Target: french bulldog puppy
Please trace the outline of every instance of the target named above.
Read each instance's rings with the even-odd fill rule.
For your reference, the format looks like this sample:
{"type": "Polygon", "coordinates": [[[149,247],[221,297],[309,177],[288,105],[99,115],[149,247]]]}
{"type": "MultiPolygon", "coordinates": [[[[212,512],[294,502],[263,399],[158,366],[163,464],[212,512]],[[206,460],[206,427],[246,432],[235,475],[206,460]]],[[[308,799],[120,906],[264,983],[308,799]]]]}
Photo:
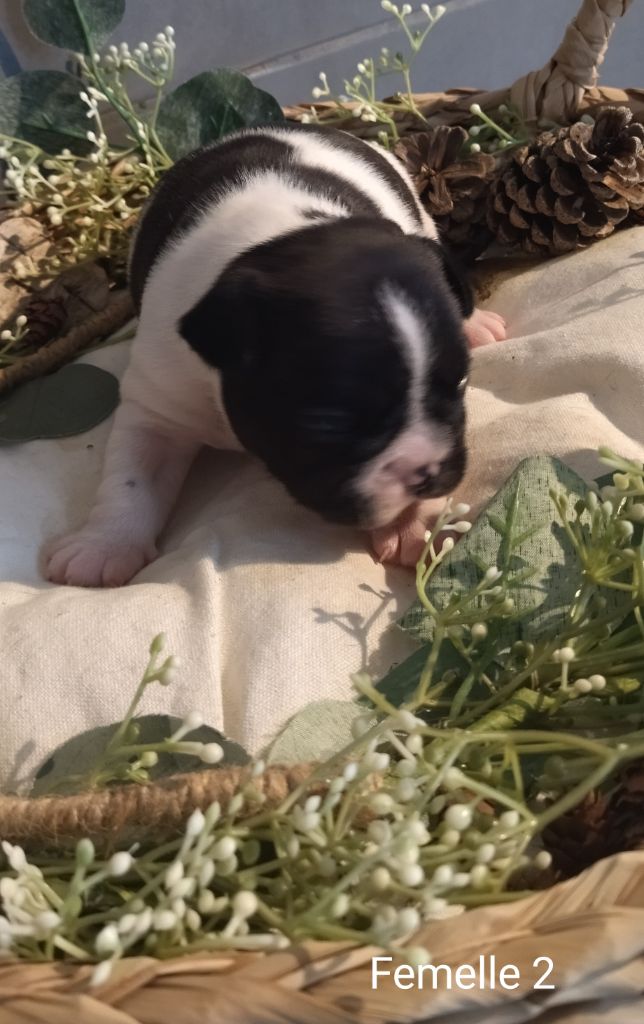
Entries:
{"type": "Polygon", "coordinates": [[[331,521],[369,531],[377,558],[412,565],[417,560],[433,498],[448,494],[460,481],[466,464],[464,399],[470,347],[504,339],[504,322],[495,314],[474,310],[471,292],[440,243],[434,223],[422,207],[409,178],[394,157],[343,132],[309,126],[282,126],[243,131],[181,159],[164,175],[143,212],[132,250],[128,277],[140,319],[105,458],[102,482],[85,526],[49,546],[46,577],[57,583],[94,587],[123,585],[157,555],[156,543],[196,453],[202,445],[247,451],[258,457],[296,500],[331,521]]]}

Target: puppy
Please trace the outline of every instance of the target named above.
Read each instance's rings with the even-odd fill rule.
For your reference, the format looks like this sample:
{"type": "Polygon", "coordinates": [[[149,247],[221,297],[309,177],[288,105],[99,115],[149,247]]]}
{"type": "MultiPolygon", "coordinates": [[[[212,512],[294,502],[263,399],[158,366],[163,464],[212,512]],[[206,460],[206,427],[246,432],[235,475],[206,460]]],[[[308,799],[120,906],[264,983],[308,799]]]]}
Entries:
{"type": "Polygon", "coordinates": [[[341,131],[293,125],[244,131],[181,159],[164,175],[143,213],[132,250],[128,277],[140,320],[106,453],[102,481],[86,526],[50,547],[45,574],[53,582],[93,587],[123,585],[156,556],[156,543],[199,446],[246,450],[259,458],[297,501],[331,521],[369,530],[378,558],[412,565],[418,557],[427,515],[426,500],[449,493],[461,479],[466,464],[464,394],[468,370],[468,346],[504,338],[502,318],[473,309],[471,293],[440,244],[433,221],[423,209],[404,170],[392,156],[341,131]]]}

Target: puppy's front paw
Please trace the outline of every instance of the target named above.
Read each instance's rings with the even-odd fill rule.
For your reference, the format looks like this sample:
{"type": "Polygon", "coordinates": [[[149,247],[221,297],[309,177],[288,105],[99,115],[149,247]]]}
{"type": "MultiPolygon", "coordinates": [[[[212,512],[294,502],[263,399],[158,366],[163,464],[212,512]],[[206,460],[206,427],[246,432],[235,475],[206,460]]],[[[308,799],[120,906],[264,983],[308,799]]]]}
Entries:
{"type": "Polygon", "coordinates": [[[409,567],[414,567],[420,558],[425,544],[426,520],[419,518],[407,518],[370,532],[371,545],[375,556],[379,562],[409,567]]]}
{"type": "Polygon", "coordinates": [[[470,348],[474,348],[495,343],[506,339],[506,324],[504,319],[494,312],[477,308],[469,319],[465,321],[464,327],[470,348]]]}
{"type": "Polygon", "coordinates": [[[127,543],[87,530],[82,530],[77,533],[66,536],[55,542],[47,551],[45,574],[48,580],[55,583],[86,587],[116,587],[125,584],[156,556],[154,545],[127,543]]]}

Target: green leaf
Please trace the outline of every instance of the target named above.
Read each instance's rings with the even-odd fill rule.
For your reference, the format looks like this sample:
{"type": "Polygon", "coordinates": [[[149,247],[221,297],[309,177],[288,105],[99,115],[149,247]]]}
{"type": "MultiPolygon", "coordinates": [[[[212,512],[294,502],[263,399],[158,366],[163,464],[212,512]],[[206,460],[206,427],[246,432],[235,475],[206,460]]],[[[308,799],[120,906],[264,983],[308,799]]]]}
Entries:
{"type": "MultiPolygon", "coordinates": [[[[391,669],[377,687],[393,705],[400,707],[415,689],[430,652],[431,645],[426,642],[403,662],[391,669]]],[[[463,672],[467,663],[447,639],[442,646],[436,669],[437,678],[452,668],[463,672]]],[[[423,718],[429,722],[439,721],[444,715],[444,707],[423,709],[423,718]]],[[[441,699],[448,699],[454,695],[455,690],[453,685],[446,689],[441,699]]]]}
{"type": "Polygon", "coordinates": [[[368,712],[364,706],[354,701],[322,700],[308,705],[290,719],[268,749],[266,756],[269,763],[278,763],[289,764],[316,760],[323,761],[345,747],[352,740],[351,725],[355,718],[368,712]]]}
{"type": "MultiPolygon", "coordinates": [[[[494,566],[505,571],[511,583],[508,589],[517,609],[517,616],[505,624],[504,639],[506,646],[518,639],[530,641],[544,633],[556,633],[563,623],[581,580],[581,569],[574,548],[559,521],[548,491],[552,488],[567,492],[573,498],[584,496],[588,488],[583,479],[558,460],[540,455],[523,461],[481,514],[470,531],[445,559],[430,581],[427,593],[434,604],[443,607],[453,593],[474,588],[486,567],[494,566]]],[[[401,626],[422,640],[430,640],[433,634],[433,623],[418,600],[402,619],[401,626]]]]}
{"type": "MultiPolygon", "coordinates": [[[[481,514],[471,530],[446,557],[430,581],[427,593],[432,603],[439,608],[445,607],[454,594],[474,588],[487,567],[493,566],[505,571],[509,582],[508,589],[517,609],[516,616],[488,625],[496,657],[518,640],[533,642],[545,636],[557,636],[582,581],[582,567],[567,534],[559,522],[549,492],[551,488],[571,495],[570,508],[588,489],[582,478],[556,459],[541,456],[524,460],[481,514]]],[[[417,684],[434,630],[434,623],[420,602],[416,600],[399,624],[426,645],[382,679],[377,687],[393,702],[400,705],[411,695],[417,684]]],[[[449,641],[442,645],[435,673],[436,678],[453,665],[456,652],[449,641]]],[[[605,596],[614,609],[629,603],[628,595],[613,591],[605,596]]],[[[494,665],[485,670],[493,677],[494,665]]]]}
{"type": "MultiPolygon", "coordinates": [[[[52,792],[63,793],[76,792],[80,789],[77,782],[72,783],[71,777],[89,775],[95,766],[98,754],[104,749],[119,723],[97,727],[70,738],[48,757],[37,773],[31,792],[32,797],[52,792]]],[[[146,744],[163,742],[182,725],[179,718],[163,714],[139,716],[134,720],[138,729],[137,743],[146,744]]],[[[204,725],[183,737],[186,741],[207,743],[216,742],[224,748],[224,760],[219,764],[238,765],[248,764],[250,757],[240,745],[224,737],[219,731],[204,725]]],[[[159,755],[159,762],[149,770],[149,778],[154,780],[170,774],[203,770],[205,766],[199,759],[183,754],[164,753],[159,755]]]]}
{"type": "Polygon", "coordinates": [[[119,398],[118,381],[112,374],[88,364],[69,364],[52,374],[22,385],[0,402],[0,445],[39,439],[64,437],[85,432],[106,419],[117,406],[119,398]]]}
{"type": "Polygon", "coordinates": [[[23,13],[32,32],[42,41],[63,49],[90,54],[99,49],[123,18],[125,10],[125,0],[23,0],[23,13]]]}
{"type": "Polygon", "coordinates": [[[46,152],[53,154],[67,148],[78,154],[86,154],[90,146],[86,134],[89,123],[86,116],[87,108],[80,98],[82,86],[78,78],[63,72],[42,70],[38,71],[25,71],[0,81],[0,132],[38,146],[46,152]]]}
{"type": "Polygon", "coordinates": [[[283,122],[284,116],[280,106],[271,95],[255,87],[247,77],[238,72],[226,69],[202,72],[183,84],[163,99],[160,107],[156,128],[161,141],[170,156],[175,160],[198,147],[212,143],[227,133],[246,127],[283,122]]]}

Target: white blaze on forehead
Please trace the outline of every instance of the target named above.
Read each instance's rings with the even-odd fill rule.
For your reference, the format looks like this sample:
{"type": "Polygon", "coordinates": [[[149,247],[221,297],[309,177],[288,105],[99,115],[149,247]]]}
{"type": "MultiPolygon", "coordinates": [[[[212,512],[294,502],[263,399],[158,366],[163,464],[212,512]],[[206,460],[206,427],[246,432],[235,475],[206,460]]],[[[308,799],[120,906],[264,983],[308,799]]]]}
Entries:
{"type": "Polygon", "coordinates": [[[410,384],[408,394],[408,422],[410,426],[423,420],[422,406],[429,368],[428,337],[428,328],[401,293],[386,284],[381,295],[381,304],[384,314],[394,330],[396,340],[401,347],[404,360],[410,373],[410,384]]]}
{"type": "Polygon", "coordinates": [[[375,525],[387,524],[412,503],[411,488],[422,479],[423,474],[438,475],[441,463],[450,453],[451,447],[449,431],[428,419],[424,409],[424,402],[431,366],[431,341],[427,325],[403,293],[387,285],[381,293],[380,300],[384,315],[390,324],[395,342],[400,346],[402,357],[409,371],[409,382],[407,390],[405,424],[396,438],[377,456],[366,465],[355,484],[358,492],[369,501],[373,511],[375,525]]]}

